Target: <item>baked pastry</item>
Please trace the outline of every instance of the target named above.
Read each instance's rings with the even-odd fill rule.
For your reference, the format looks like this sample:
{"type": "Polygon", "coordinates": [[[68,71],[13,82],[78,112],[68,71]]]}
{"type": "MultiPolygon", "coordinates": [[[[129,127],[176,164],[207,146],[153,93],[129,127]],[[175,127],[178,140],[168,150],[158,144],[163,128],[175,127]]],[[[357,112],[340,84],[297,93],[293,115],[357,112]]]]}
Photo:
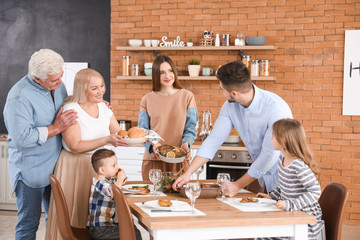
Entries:
{"type": "Polygon", "coordinates": [[[128,131],[124,130],[120,130],[118,133],[118,135],[119,135],[124,138],[127,136],[128,136],[128,131]]]}
{"type": "Polygon", "coordinates": [[[145,130],[139,127],[133,127],[128,130],[128,134],[129,138],[141,138],[146,136],[146,134],[145,130]]]}
{"type": "Polygon", "coordinates": [[[158,200],[158,204],[163,207],[168,207],[172,206],[172,204],[171,200],[158,200]]]}
{"type": "Polygon", "coordinates": [[[240,202],[241,203],[245,203],[254,202],[255,203],[259,201],[258,199],[250,197],[245,197],[241,199],[240,202]]]}

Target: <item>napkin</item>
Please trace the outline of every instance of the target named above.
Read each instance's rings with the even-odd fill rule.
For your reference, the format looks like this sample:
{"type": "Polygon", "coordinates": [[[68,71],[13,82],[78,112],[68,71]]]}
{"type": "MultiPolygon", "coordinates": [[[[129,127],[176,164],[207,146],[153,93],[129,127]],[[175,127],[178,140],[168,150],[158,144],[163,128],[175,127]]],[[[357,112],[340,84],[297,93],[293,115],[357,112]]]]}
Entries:
{"type": "MultiPolygon", "coordinates": [[[[135,194],[131,196],[128,197],[153,197],[164,196],[168,196],[162,192],[157,192],[157,195],[152,195],[148,194],[148,195],[135,194]]],[[[128,193],[129,194],[131,193],[127,191],[124,191],[125,197],[128,193]]]]}
{"type": "Polygon", "coordinates": [[[228,198],[225,200],[220,199],[222,198],[218,198],[218,200],[223,202],[242,211],[247,212],[253,212],[272,211],[283,211],[272,204],[268,204],[254,203],[254,205],[249,206],[245,204],[241,204],[240,202],[241,198],[228,198]]]}
{"type": "MultiPolygon", "coordinates": [[[[196,208],[194,213],[192,212],[151,212],[152,209],[164,209],[160,207],[159,208],[155,208],[150,206],[144,205],[143,203],[139,202],[134,204],[137,206],[147,214],[151,217],[160,217],[179,216],[196,216],[207,215],[197,209],[196,208]]],[[[169,207],[168,209],[177,210],[190,210],[193,208],[188,204],[186,203],[185,205],[180,208],[173,208],[169,207]]]]}

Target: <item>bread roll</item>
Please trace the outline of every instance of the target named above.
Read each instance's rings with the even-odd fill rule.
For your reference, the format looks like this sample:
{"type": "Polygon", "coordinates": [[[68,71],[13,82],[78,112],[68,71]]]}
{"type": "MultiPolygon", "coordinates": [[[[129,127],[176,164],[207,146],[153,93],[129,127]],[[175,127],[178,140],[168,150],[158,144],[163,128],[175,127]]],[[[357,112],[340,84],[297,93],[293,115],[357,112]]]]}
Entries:
{"type": "Polygon", "coordinates": [[[128,136],[128,131],[124,130],[120,130],[118,133],[118,135],[119,135],[124,138],[127,136],[128,136]]]}
{"type": "Polygon", "coordinates": [[[171,200],[158,200],[158,204],[163,207],[170,207],[172,204],[171,200]]]}
{"type": "Polygon", "coordinates": [[[146,131],[139,127],[133,127],[128,130],[128,134],[129,138],[138,138],[145,137],[146,135],[146,131]]]}

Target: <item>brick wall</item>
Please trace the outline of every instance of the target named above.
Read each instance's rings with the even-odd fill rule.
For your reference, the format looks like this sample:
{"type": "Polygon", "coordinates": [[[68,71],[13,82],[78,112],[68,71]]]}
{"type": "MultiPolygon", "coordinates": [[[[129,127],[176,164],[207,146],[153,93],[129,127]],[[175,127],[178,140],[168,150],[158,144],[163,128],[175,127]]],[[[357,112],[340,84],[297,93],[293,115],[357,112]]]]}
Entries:
{"type": "MultiPolygon", "coordinates": [[[[301,0],[262,0],[242,1],[198,0],[194,1],[172,0],[111,0],[111,101],[118,119],[137,120],[141,97],[151,89],[151,82],[144,80],[138,81],[116,80],[116,76],[121,75],[122,55],[130,55],[134,63],[152,62],[155,58],[153,52],[116,51],[116,45],[127,45],[127,40],[132,38],[143,39],[159,39],[166,35],[170,40],[179,35],[184,42],[191,38],[196,44],[201,40],[202,32],[207,29],[217,33],[229,33],[233,36],[237,33],[244,33],[248,36],[267,36],[267,44],[278,46],[276,51],[249,51],[245,53],[254,59],[270,59],[271,75],[277,77],[276,81],[256,81],[255,84],[259,87],[276,93],[285,99],[292,109],[295,118],[301,120],[307,132],[308,139],[322,170],[320,181],[323,189],[329,182],[340,182],[347,186],[350,193],[345,215],[345,224],[360,224],[360,178],[358,172],[360,168],[360,116],[342,116],[343,59],[344,55],[344,30],[360,29],[360,0],[319,0],[315,1],[301,0]]],[[[161,52],[172,58],[183,75],[187,74],[187,61],[193,58],[198,58],[203,66],[210,66],[214,68],[221,64],[241,59],[237,51],[174,51],[161,52]]],[[[183,87],[194,92],[199,113],[204,110],[211,110],[215,118],[224,101],[219,89],[217,81],[181,81],[183,87]]]]}

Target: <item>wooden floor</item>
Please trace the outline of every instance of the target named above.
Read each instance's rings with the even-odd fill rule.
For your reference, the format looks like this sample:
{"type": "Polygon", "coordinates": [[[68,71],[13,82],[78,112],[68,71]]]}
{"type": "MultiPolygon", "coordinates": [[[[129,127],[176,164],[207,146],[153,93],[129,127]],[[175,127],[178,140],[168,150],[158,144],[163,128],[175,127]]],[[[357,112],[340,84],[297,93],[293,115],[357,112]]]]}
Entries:
{"type": "MultiPolygon", "coordinates": [[[[13,240],[15,237],[15,228],[17,220],[16,213],[15,211],[0,211],[0,240],[13,240]]],[[[358,225],[352,226],[354,225],[344,225],[342,233],[342,240],[360,240],[360,226],[358,225]]],[[[43,240],[45,235],[45,226],[44,215],[42,217],[36,239],[39,240],[43,240]]],[[[141,232],[143,240],[149,240],[149,235],[141,226],[137,225],[141,232]]]]}

